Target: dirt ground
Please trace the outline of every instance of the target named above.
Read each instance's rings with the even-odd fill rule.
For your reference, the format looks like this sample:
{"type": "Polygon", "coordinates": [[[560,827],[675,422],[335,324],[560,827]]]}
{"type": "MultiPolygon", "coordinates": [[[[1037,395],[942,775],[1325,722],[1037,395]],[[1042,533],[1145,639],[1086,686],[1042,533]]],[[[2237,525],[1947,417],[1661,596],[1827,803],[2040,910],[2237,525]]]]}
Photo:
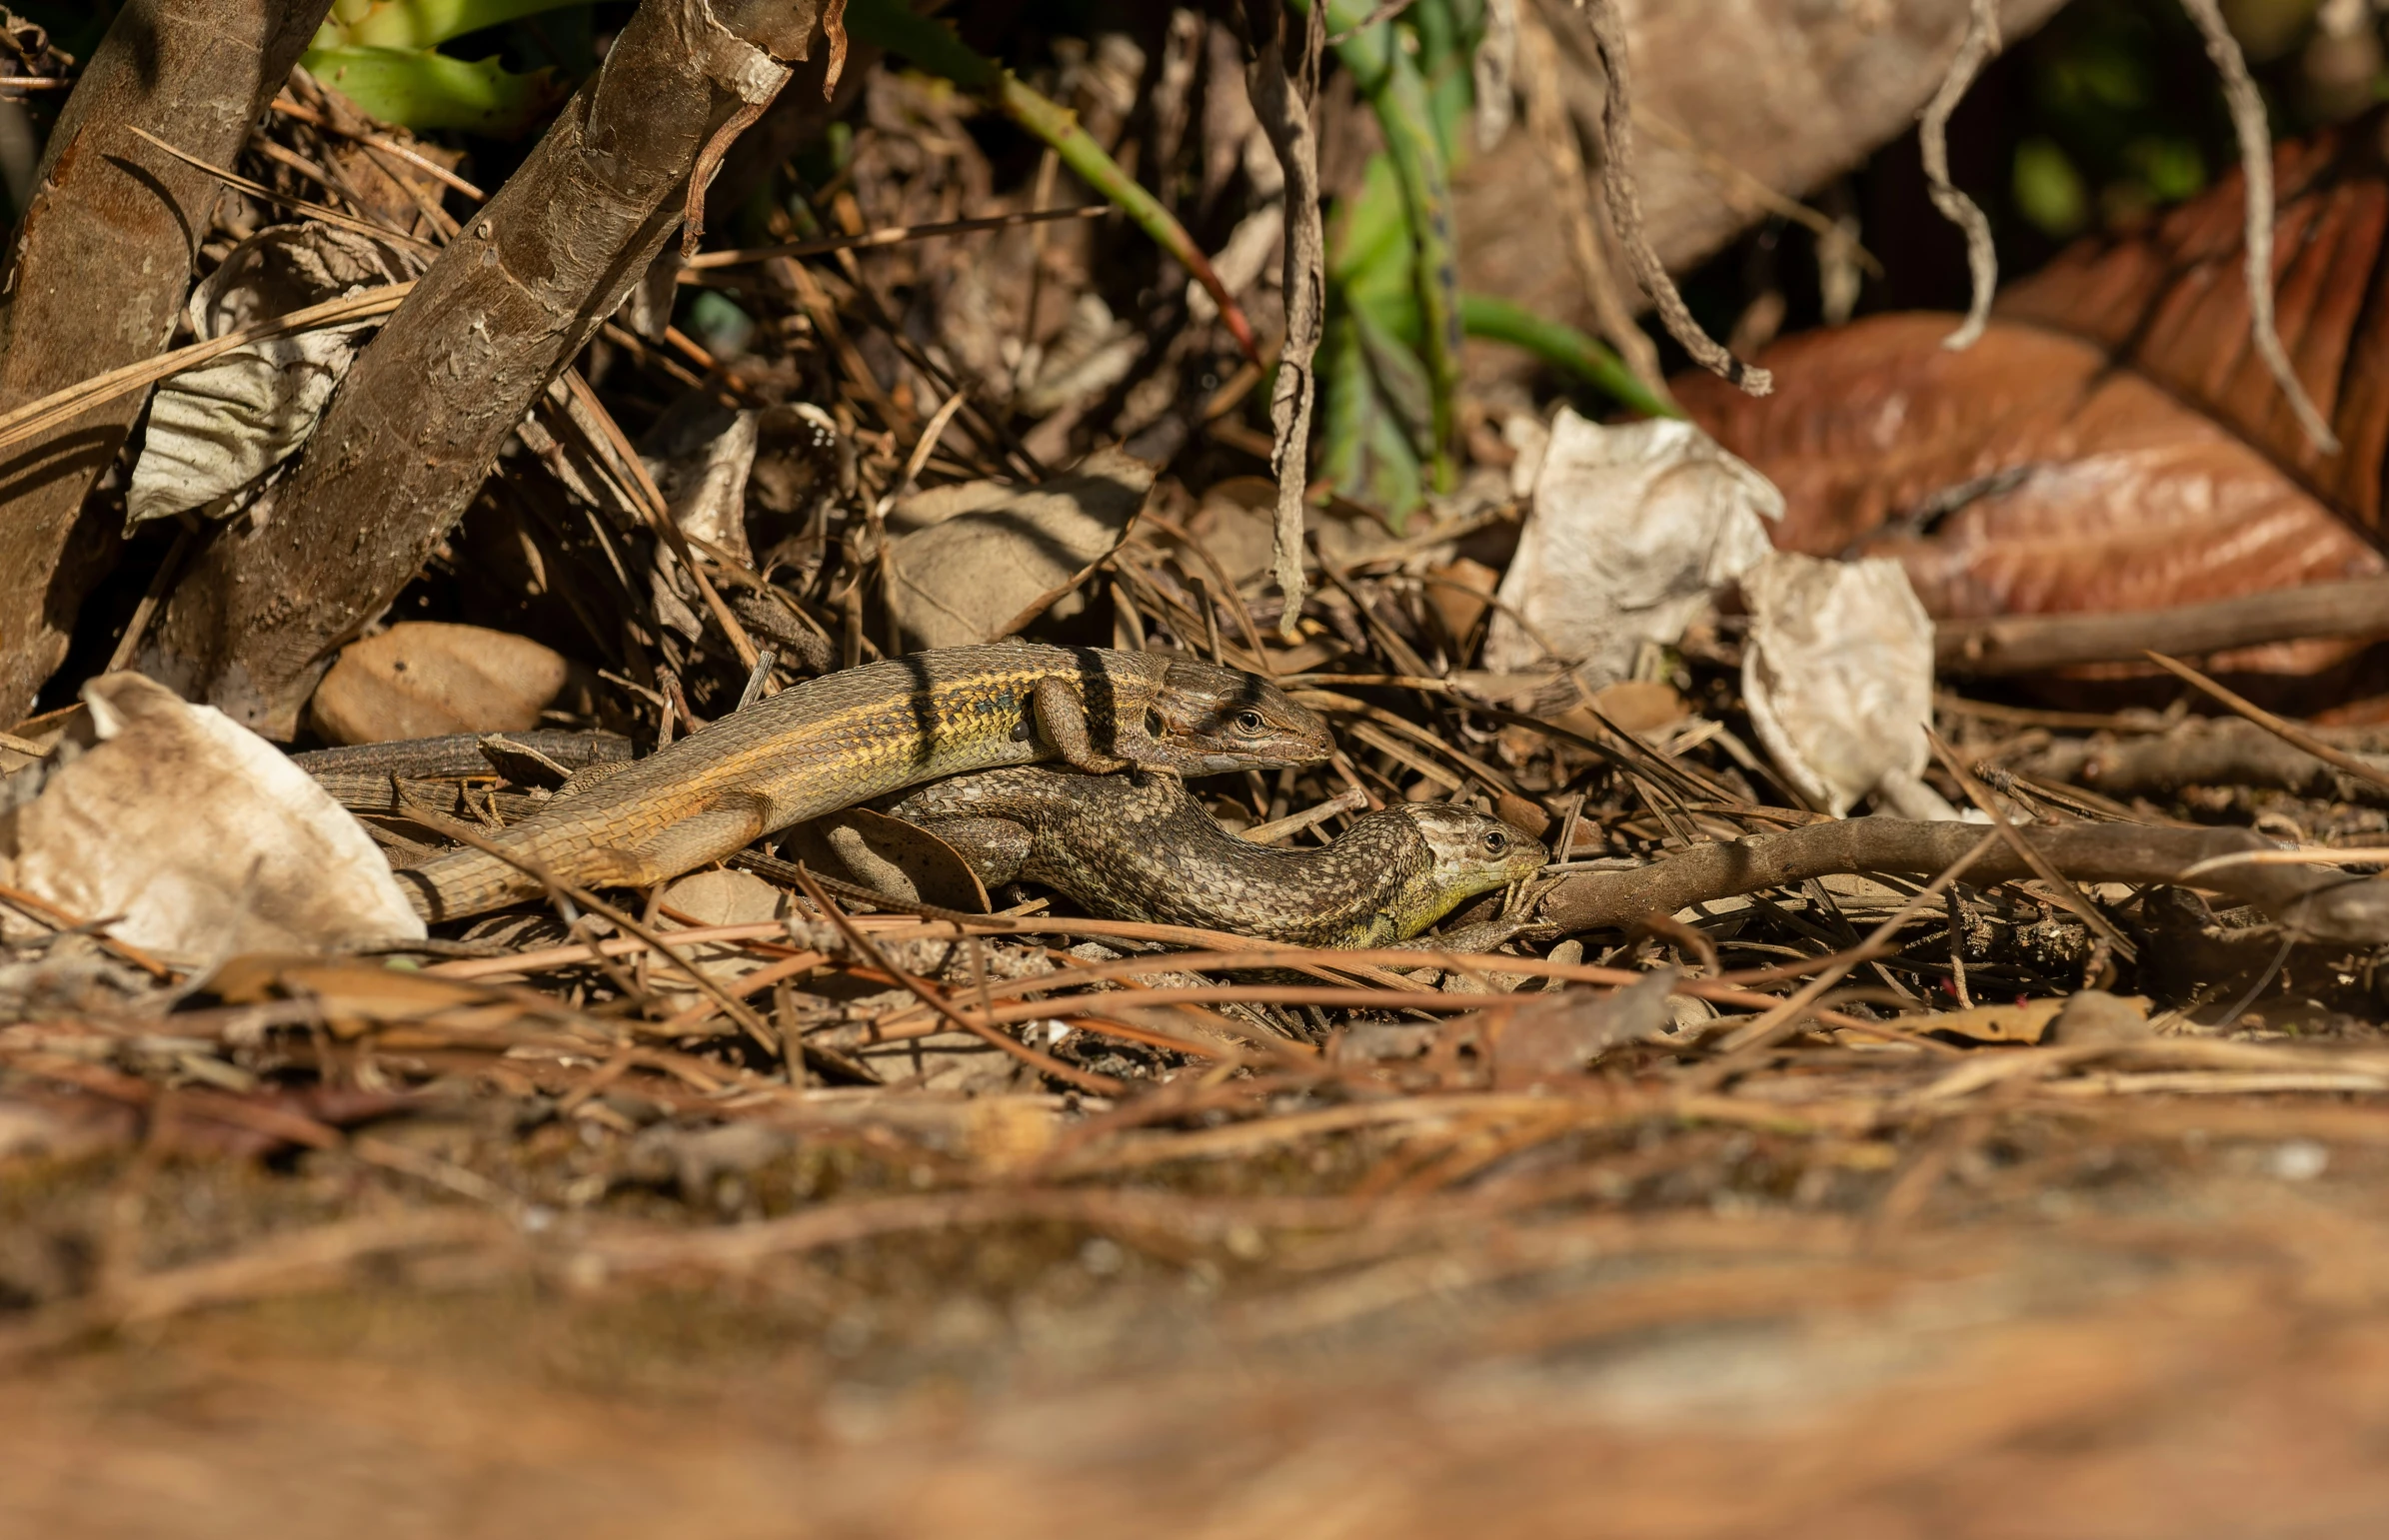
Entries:
{"type": "MultiPolygon", "coordinates": [[[[1307,1158],[1162,1164],[1118,1186],[963,1183],[807,1139],[699,1196],[634,1182],[590,1206],[501,1215],[344,1152],[268,1161],[101,1152],[70,1163],[18,1161],[7,1182],[7,1279],[21,1294],[131,1247],[139,1271],[13,1316],[0,1507],[8,1533],[53,1536],[1030,1534],[1338,1535],[2338,1536],[2374,1532],[2388,1506],[2387,1112],[2271,1097],[2012,1098],[1889,1146],[1839,1137],[1792,1113],[1771,1128],[1649,1116],[1610,1126],[1594,1159],[1501,1169],[1460,1193],[1332,1197],[1396,1141],[1380,1131],[1302,1139],[1307,1158]]],[[[430,1149],[464,1123],[382,1122],[384,1145],[430,1149]]]]}

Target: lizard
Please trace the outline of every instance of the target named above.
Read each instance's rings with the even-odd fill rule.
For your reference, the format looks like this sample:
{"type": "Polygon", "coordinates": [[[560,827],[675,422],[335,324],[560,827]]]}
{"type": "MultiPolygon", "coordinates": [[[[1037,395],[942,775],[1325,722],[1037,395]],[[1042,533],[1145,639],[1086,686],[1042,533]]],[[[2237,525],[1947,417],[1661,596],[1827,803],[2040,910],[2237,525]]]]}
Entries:
{"type": "MultiPolygon", "coordinates": [[[[791,825],[940,775],[1059,757],[1092,774],[1136,768],[1187,774],[1305,765],[1327,759],[1334,747],[1325,722],[1258,677],[1182,656],[1006,642],[915,653],[801,682],[629,764],[593,767],[574,775],[538,810],[489,837],[496,849],[536,864],[558,880],[582,886],[655,884],[791,825]]],[[[443,851],[397,873],[420,913],[434,921],[484,912],[542,891],[540,879],[490,849],[443,851]]]]}
{"type": "Polygon", "coordinates": [[[1392,944],[1425,930],[1466,899],[1533,875],[1548,858],[1539,841],[1486,814],[1444,802],[1403,803],[1363,814],[1324,848],[1280,849],[1245,841],[1221,828],[1174,775],[1094,776],[1050,767],[1022,767],[959,776],[911,791],[886,809],[948,841],[989,886],[1024,878],[1057,889],[1099,915],[1227,930],[1271,940],[1344,948],[1392,944]]]}

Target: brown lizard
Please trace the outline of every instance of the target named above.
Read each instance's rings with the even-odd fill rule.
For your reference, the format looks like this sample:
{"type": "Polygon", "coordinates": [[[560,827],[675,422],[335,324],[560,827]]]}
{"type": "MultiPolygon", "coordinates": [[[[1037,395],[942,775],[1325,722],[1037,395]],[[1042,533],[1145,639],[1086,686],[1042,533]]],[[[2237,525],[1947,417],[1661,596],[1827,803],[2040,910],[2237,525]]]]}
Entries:
{"type": "MultiPolygon", "coordinates": [[[[1057,757],[1096,774],[1139,766],[1186,775],[1316,763],[1333,751],[1325,722],[1260,678],[1183,657],[1009,642],[908,655],[804,682],[690,735],[643,760],[581,771],[538,811],[491,836],[492,845],[575,885],[649,885],[729,854],[766,834],[925,779],[1057,757]]],[[[429,920],[476,914],[542,891],[540,879],[496,852],[476,848],[443,852],[398,875],[429,920]]]]}

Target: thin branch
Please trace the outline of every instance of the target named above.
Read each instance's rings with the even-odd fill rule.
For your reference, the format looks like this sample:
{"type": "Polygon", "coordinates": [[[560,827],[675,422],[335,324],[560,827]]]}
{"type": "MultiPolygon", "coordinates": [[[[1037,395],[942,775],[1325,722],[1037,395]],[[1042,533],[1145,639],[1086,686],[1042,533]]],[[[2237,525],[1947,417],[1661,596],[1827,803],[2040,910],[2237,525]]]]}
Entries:
{"type": "Polygon", "coordinates": [[[2196,670],[2162,654],[2150,651],[2143,653],[2147,659],[2288,744],[2345,772],[2377,786],[2389,787],[2389,775],[2360,758],[2334,748],[2288,722],[2254,705],[2196,670]]]}
{"type": "Polygon", "coordinates": [[[2002,48],[1995,0],[1971,0],[1967,26],[1941,85],[1921,115],[1920,140],[1923,165],[1934,207],[1961,230],[1965,239],[1971,286],[1969,309],[1964,323],[1942,341],[1944,349],[1964,352],[1978,340],[1986,325],[1997,282],[1997,257],[1987,219],[1972,199],[1954,186],[1948,170],[1947,129],[1952,114],[1984,64],[2002,48]]]}
{"type": "Polygon", "coordinates": [[[350,129],[333,122],[321,114],[284,96],[278,96],[270,106],[275,112],[367,146],[383,150],[397,156],[476,203],[485,202],[488,196],[480,188],[402,142],[381,134],[350,129]]]}
{"type": "Polygon", "coordinates": [[[261,183],[187,153],[136,125],[127,125],[127,131],[190,166],[243,193],[282,206],[306,218],[380,240],[402,242],[426,252],[438,252],[438,245],[386,225],[349,216],[322,204],[288,195],[261,183]]]}
{"type": "Polygon", "coordinates": [[[1275,23],[1270,36],[1252,40],[1244,78],[1251,105],[1277,156],[1284,178],[1283,286],[1286,332],[1271,400],[1273,439],[1271,462],[1278,482],[1273,524],[1272,578],[1283,597],[1278,636],[1289,645],[1298,640],[1300,611],[1307,591],[1303,569],[1306,463],[1315,390],[1312,363],[1322,332],[1325,282],[1315,137],[1306,105],[1296,93],[1286,67],[1285,46],[1289,39],[1282,8],[1269,0],[1275,23]]]}
{"type": "Polygon", "coordinates": [[[1587,18],[1607,78],[1603,107],[1603,182],[1614,231],[1640,284],[1669,334],[1698,364],[1753,396],[1768,395],[1774,386],[1770,372],[1742,362],[1708,336],[1691,315],[1647,237],[1632,168],[1631,74],[1625,35],[1616,0],[1576,0],[1587,18]]]}
{"type": "Polygon", "coordinates": [[[2002,835],[1996,830],[1984,834],[1968,851],[1938,873],[1926,887],[1914,895],[1870,933],[1857,948],[1822,969],[1792,995],[1726,1037],[1719,1047],[1727,1057],[1744,1058],[1787,1034],[1821,995],[1849,971],[1860,957],[1870,954],[1911,918],[1936,905],[1941,894],[1987,853],[2002,835]]]}
{"type": "Polygon", "coordinates": [[[2245,58],[2222,16],[2218,0],[2180,0],[2202,35],[2209,56],[2218,70],[2239,143],[2245,184],[2245,274],[2252,340],[2313,447],[2325,454],[2338,454],[2341,445],[2296,376],[2277,331],[2272,271],[2275,212],[2270,135],[2264,105],[2249,73],[2245,58]]]}
{"type": "Polygon", "coordinates": [[[680,282],[691,282],[689,274],[710,269],[763,262],[776,257],[799,257],[886,246],[921,239],[1038,224],[1059,220],[1090,218],[1114,212],[1114,206],[1105,202],[1058,209],[1034,210],[994,216],[879,229],[852,236],[829,237],[762,247],[719,250],[700,254],[682,264],[680,282]]]}
{"type": "Polygon", "coordinates": [[[1555,44],[1540,17],[1528,6],[1519,13],[1518,41],[1528,127],[1546,160],[1567,226],[1571,258],[1600,332],[1643,385],[1663,403],[1669,400],[1656,348],[1624,302],[1601,244],[1599,226],[1587,193],[1586,171],[1558,72],[1555,44]]]}

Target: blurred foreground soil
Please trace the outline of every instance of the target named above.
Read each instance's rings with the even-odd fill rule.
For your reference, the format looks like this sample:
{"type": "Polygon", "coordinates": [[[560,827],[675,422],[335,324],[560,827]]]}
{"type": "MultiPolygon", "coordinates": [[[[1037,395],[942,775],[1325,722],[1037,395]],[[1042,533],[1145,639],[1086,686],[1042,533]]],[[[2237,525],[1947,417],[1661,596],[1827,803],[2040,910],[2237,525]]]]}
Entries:
{"type": "MultiPolygon", "coordinates": [[[[1342,1535],[2331,1536],[2375,1533],[2389,1506],[2389,1334],[2388,1113],[2306,1104],[2286,1139],[2288,1107],[2259,1097],[2101,1106],[2094,1118],[2018,1110],[1927,1143],[1900,1168],[1810,1179],[1784,1200],[1759,1193],[1772,1136],[1648,1129],[1640,1162],[1679,1172],[1649,1203],[1479,1222],[1453,1209],[1389,1248],[1364,1244],[1368,1226],[1300,1237],[1230,1226],[1216,1242],[1051,1221],[938,1230],[857,1242],[707,1282],[623,1281],[520,1233],[336,1272],[339,1234],[476,1213],[407,1197],[330,1157],[291,1174],[214,1162],[17,1174],[8,1196],[11,1261],[71,1216],[100,1227],[141,1180],[149,1244],[192,1248],[255,1232],[230,1261],[155,1273],[187,1291],[105,1335],[17,1328],[0,1409],[0,1529],[23,1536],[969,1535],[1342,1535]]],[[[1257,1167],[1225,1178],[1278,1190],[1303,1180],[1257,1167]]]]}

